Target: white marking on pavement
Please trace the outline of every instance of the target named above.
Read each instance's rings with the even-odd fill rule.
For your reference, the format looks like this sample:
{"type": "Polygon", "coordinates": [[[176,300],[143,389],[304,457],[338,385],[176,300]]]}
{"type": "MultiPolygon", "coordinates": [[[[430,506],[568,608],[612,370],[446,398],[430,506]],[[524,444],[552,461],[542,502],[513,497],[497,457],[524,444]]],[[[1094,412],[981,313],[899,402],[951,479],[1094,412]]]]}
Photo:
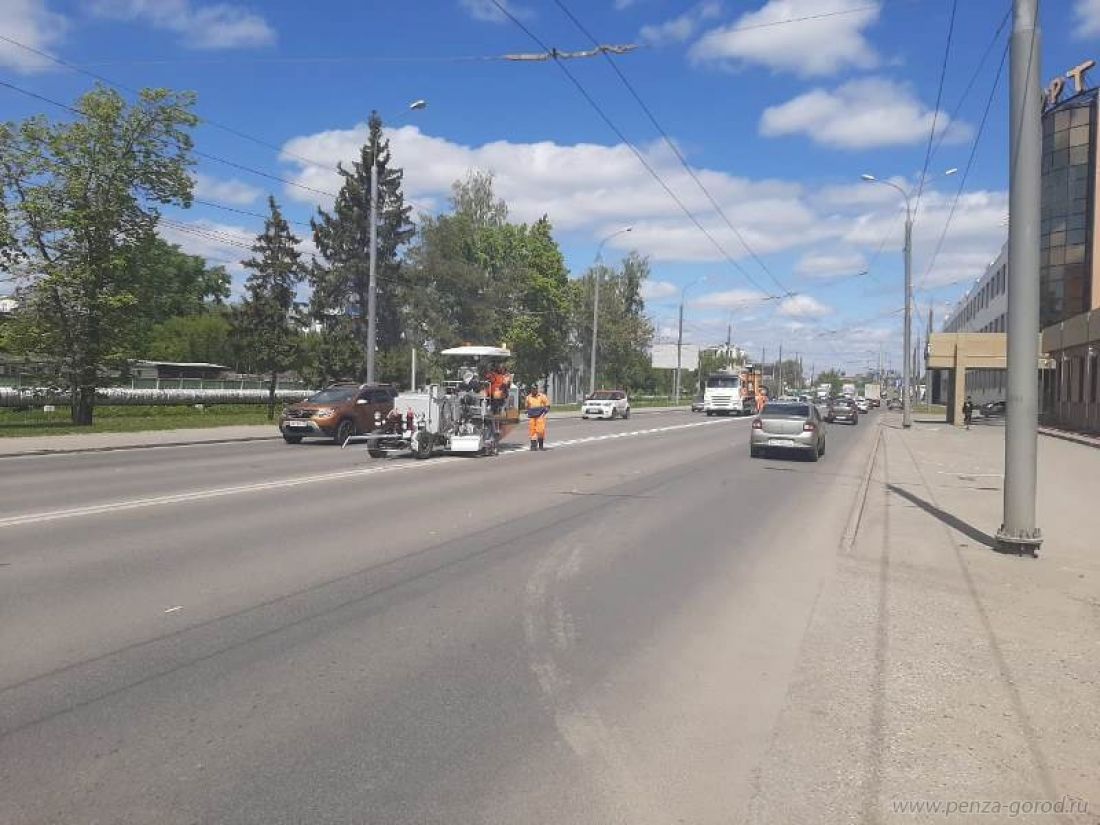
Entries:
{"type": "MultiPolygon", "coordinates": [[[[467,460],[462,456],[451,455],[435,458],[425,461],[395,462],[347,470],[335,470],[306,476],[141,498],[0,518],[0,529],[117,512],[201,501],[243,494],[292,488],[329,481],[392,472],[414,470],[467,460]]],[[[553,444],[547,449],[560,449],[617,438],[664,433],[718,424],[731,419],[722,419],[718,421],[694,422],[644,430],[613,433],[568,440],[553,444]]],[[[499,454],[503,456],[526,455],[529,451],[521,449],[499,454]]]]}
{"type": "Polygon", "coordinates": [[[169,614],[177,612],[182,610],[182,606],[175,606],[164,610],[164,614],[169,614]]]}

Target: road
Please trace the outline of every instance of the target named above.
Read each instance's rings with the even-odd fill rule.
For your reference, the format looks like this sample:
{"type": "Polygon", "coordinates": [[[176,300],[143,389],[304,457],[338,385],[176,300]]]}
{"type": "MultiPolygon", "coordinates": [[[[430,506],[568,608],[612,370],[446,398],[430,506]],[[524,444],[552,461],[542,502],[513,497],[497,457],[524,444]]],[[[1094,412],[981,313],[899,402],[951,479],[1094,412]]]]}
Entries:
{"type": "Polygon", "coordinates": [[[2,460],[0,505],[0,823],[730,823],[743,816],[795,667],[807,623],[857,501],[876,426],[831,427],[821,463],[747,457],[747,419],[712,419],[677,411],[612,422],[551,421],[547,453],[515,449],[497,458],[370,459],[364,450],[261,442],[2,460]]]}

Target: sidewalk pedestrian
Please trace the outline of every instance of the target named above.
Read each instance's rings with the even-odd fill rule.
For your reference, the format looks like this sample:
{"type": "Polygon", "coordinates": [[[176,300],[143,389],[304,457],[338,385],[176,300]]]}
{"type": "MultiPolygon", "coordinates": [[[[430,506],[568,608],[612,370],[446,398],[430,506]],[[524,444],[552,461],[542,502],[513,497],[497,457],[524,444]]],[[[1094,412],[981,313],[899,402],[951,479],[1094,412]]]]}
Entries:
{"type": "Polygon", "coordinates": [[[962,407],[964,422],[966,429],[969,430],[972,422],[973,408],[972,398],[968,396],[962,407]]]}

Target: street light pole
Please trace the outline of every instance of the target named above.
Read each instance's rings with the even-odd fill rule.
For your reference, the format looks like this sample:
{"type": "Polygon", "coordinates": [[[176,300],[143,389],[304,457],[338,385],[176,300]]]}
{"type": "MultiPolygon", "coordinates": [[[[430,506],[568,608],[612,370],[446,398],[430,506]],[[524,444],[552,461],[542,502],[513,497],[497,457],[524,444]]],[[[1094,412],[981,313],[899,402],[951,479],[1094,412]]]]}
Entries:
{"type": "MultiPolygon", "coordinates": [[[[367,304],[367,312],[366,383],[374,383],[376,374],[377,324],[377,236],[378,214],[378,146],[375,145],[372,154],[370,183],[369,238],[369,274],[367,304]]],[[[419,99],[409,104],[409,110],[418,111],[424,109],[427,104],[425,100],[419,99]]]]}
{"type": "Polygon", "coordinates": [[[592,395],[596,389],[596,367],[599,309],[599,289],[600,267],[602,263],[602,249],[607,242],[618,235],[632,231],[633,225],[618,230],[604,237],[599,243],[593,266],[593,286],[594,290],[593,303],[592,338],[591,344],[589,394],[592,395]]]}
{"type": "Polygon", "coordinates": [[[706,280],[705,275],[692,282],[682,288],[681,293],[681,298],[679,306],[679,313],[677,347],[677,362],[674,385],[674,403],[678,404],[680,399],[681,391],[682,344],[683,332],[683,315],[685,298],[687,291],[699,283],[706,280]]]}
{"type": "Polygon", "coordinates": [[[1003,521],[996,538],[1000,550],[1034,555],[1042,541],[1041,531],[1036,525],[1036,500],[1038,399],[1039,277],[1039,232],[1041,185],[1041,154],[1040,33],[1038,21],[1038,0],[1014,0],[1010,60],[1010,182],[1007,341],[1007,387],[1003,521]]]}

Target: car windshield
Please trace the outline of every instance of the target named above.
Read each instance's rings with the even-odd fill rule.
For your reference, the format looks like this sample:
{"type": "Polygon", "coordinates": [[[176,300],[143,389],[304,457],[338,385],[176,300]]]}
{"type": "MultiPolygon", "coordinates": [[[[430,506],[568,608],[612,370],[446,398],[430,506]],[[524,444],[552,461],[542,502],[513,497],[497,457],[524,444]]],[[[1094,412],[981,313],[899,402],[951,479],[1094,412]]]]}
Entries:
{"type": "Polygon", "coordinates": [[[621,397],[619,393],[611,391],[597,391],[590,396],[588,400],[595,400],[599,401],[610,400],[616,400],[621,397]]]}
{"type": "Polygon", "coordinates": [[[714,388],[733,389],[739,387],[740,383],[740,377],[736,375],[726,374],[717,374],[708,376],[706,386],[709,388],[714,388]]]}
{"type": "Polygon", "coordinates": [[[808,405],[793,403],[774,403],[770,404],[766,404],[762,411],[762,417],[785,417],[804,418],[809,417],[810,413],[808,405]]]}
{"type": "Polygon", "coordinates": [[[320,391],[307,399],[308,403],[336,403],[350,400],[358,393],[358,386],[341,386],[339,387],[330,387],[320,391]]]}

